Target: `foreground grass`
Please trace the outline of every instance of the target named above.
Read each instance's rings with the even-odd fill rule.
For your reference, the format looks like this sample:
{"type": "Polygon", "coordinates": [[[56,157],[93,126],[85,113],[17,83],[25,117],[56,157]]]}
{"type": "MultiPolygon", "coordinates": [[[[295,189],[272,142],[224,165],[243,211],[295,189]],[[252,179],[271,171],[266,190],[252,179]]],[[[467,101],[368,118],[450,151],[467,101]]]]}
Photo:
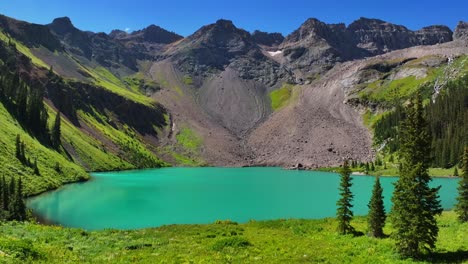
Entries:
{"type": "MultiPolygon", "coordinates": [[[[0,226],[0,262],[13,263],[27,262],[38,263],[105,263],[126,263],[130,262],[149,263],[221,263],[229,262],[240,263],[258,262],[263,263],[286,263],[309,262],[334,263],[411,263],[413,260],[400,260],[393,250],[394,241],[390,238],[382,239],[375,239],[364,236],[357,237],[336,235],[336,220],[331,218],[318,220],[296,220],[253,221],[238,225],[229,221],[203,225],[176,225],[131,231],[122,231],[110,230],[91,232],[81,230],[33,224],[7,223],[0,226]]],[[[439,219],[440,233],[437,245],[437,252],[427,259],[426,262],[443,262],[447,263],[468,262],[468,224],[459,224],[454,212],[444,212],[439,219]]],[[[366,217],[358,217],[352,223],[358,231],[366,233],[366,217]]],[[[388,224],[385,229],[385,234],[391,234],[392,229],[388,224]]]]}

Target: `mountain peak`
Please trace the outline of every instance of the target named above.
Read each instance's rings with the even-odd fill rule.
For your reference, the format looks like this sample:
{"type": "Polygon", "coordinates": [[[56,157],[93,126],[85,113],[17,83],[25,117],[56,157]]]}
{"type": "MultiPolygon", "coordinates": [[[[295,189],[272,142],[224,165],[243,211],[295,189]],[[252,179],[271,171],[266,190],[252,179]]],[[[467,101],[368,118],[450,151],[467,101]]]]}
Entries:
{"type": "Polygon", "coordinates": [[[220,43],[225,43],[226,40],[231,39],[239,39],[246,40],[251,38],[250,33],[242,29],[237,28],[232,21],[224,19],[218,19],[215,23],[204,26],[198,30],[188,38],[193,40],[198,39],[204,42],[220,43]]]}
{"type": "Polygon", "coordinates": [[[56,23],[57,25],[57,23],[66,24],[72,25],[71,19],[69,17],[65,16],[63,17],[59,17],[54,19],[52,23],[56,23]]]}
{"type": "Polygon", "coordinates": [[[128,35],[129,34],[125,31],[117,29],[112,30],[109,34],[109,36],[112,38],[122,38],[128,35]]]}
{"type": "Polygon", "coordinates": [[[459,21],[453,35],[454,40],[455,39],[463,39],[468,40],[468,22],[463,21],[459,21]]]}
{"type": "Polygon", "coordinates": [[[218,19],[220,20],[217,20],[215,24],[218,26],[227,27],[235,28],[235,27],[232,21],[230,20],[222,19],[218,19]]]}
{"type": "Polygon", "coordinates": [[[281,44],[282,41],[283,43],[284,37],[281,33],[270,33],[264,32],[257,30],[255,30],[252,34],[252,39],[253,39],[255,43],[267,46],[273,46],[281,44]]]}
{"type": "Polygon", "coordinates": [[[49,24],[49,26],[52,30],[58,34],[62,35],[68,32],[70,32],[76,29],[72,23],[69,17],[58,17],[60,18],[55,18],[51,24],[49,24]]]}
{"type": "Polygon", "coordinates": [[[183,38],[183,37],[173,32],[168,31],[156,25],[152,24],[147,27],[141,30],[136,31],[128,35],[118,34],[117,37],[126,37],[131,36],[131,39],[135,39],[135,40],[147,42],[154,43],[168,44],[174,42],[183,38]]]}
{"type": "Polygon", "coordinates": [[[398,25],[378,19],[361,17],[360,18],[352,22],[347,28],[347,30],[351,31],[364,30],[385,29],[392,28],[395,30],[400,31],[410,31],[404,26],[398,25]]]}

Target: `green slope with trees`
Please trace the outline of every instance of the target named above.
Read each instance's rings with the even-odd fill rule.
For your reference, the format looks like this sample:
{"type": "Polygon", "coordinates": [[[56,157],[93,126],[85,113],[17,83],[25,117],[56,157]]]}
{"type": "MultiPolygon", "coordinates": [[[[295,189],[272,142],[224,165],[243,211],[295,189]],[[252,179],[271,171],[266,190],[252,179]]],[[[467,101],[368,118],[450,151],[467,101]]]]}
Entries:
{"type": "Polygon", "coordinates": [[[35,58],[25,45],[4,34],[0,39],[0,160],[0,173],[8,180],[22,178],[24,186],[24,195],[31,195],[60,187],[64,184],[89,179],[87,171],[99,171],[168,166],[158,158],[156,152],[150,150],[149,143],[145,142],[145,136],[157,137],[158,131],[165,130],[165,110],[151,99],[140,94],[146,100],[140,103],[132,97],[127,98],[119,92],[113,93],[110,89],[70,79],[65,79],[55,74],[52,68],[46,68],[43,64],[34,63],[35,58]],[[136,120],[128,116],[129,110],[146,113],[136,120]],[[91,93],[95,98],[89,96],[91,93]]]}

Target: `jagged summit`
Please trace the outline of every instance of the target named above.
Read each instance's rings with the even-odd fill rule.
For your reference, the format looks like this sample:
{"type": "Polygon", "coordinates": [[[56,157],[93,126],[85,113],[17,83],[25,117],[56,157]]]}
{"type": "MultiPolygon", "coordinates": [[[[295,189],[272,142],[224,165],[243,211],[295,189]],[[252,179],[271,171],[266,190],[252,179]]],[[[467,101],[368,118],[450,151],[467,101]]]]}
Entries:
{"type": "Polygon", "coordinates": [[[235,27],[232,21],[231,20],[223,19],[218,19],[215,24],[219,26],[221,26],[227,28],[235,28],[235,27]]]}
{"type": "Polygon", "coordinates": [[[252,37],[254,41],[258,44],[268,46],[277,46],[283,42],[284,40],[284,36],[280,33],[275,32],[273,33],[264,32],[259,30],[255,30],[252,34],[252,37]]]}
{"type": "Polygon", "coordinates": [[[292,64],[292,67],[304,71],[319,73],[328,69],[337,62],[338,62],[378,55],[395,50],[421,45],[432,45],[447,42],[452,40],[452,32],[447,26],[429,26],[416,31],[410,30],[404,26],[390,23],[379,19],[367,18],[361,17],[347,26],[343,23],[335,24],[327,24],[315,18],[308,19],[296,30],[286,37],[284,41],[280,46],[283,50],[287,61],[292,64]]]}
{"type": "Polygon", "coordinates": [[[145,28],[134,32],[129,34],[123,31],[113,31],[114,33],[111,37],[122,40],[128,41],[145,42],[152,43],[167,44],[172,43],[179,40],[183,38],[183,37],[173,32],[168,31],[156,25],[153,24],[145,28]]]}
{"type": "Polygon", "coordinates": [[[51,30],[60,35],[65,35],[63,34],[69,33],[75,30],[77,30],[72,23],[69,17],[61,17],[59,18],[55,18],[52,22],[52,23],[48,25],[51,30]]]}
{"type": "Polygon", "coordinates": [[[201,74],[202,69],[207,69],[212,68],[221,70],[236,58],[243,57],[255,58],[261,52],[258,46],[253,40],[249,32],[238,28],[229,20],[221,19],[213,23],[202,27],[194,33],[184,39],[168,52],[173,59],[185,72],[197,72],[201,74]]]}
{"type": "Polygon", "coordinates": [[[468,40],[468,22],[463,21],[459,21],[454,32],[453,38],[455,39],[468,40]]]}
{"type": "Polygon", "coordinates": [[[224,40],[234,37],[239,38],[245,40],[250,39],[250,33],[242,29],[237,28],[232,21],[224,19],[218,19],[215,23],[207,25],[202,27],[193,34],[186,38],[192,40],[200,40],[204,42],[216,43],[220,42],[222,45],[224,42],[224,40]]]}

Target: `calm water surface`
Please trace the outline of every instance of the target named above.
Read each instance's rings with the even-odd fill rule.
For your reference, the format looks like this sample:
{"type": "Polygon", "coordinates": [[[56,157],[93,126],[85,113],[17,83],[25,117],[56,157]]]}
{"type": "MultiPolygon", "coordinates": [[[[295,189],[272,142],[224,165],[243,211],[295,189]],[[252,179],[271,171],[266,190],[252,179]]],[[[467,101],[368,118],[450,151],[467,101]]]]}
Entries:
{"type": "MultiPolygon", "coordinates": [[[[240,222],[245,222],[251,219],[260,220],[286,218],[322,218],[335,216],[336,208],[335,204],[338,198],[339,175],[334,173],[284,170],[280,168],[165,168],[157,169],[106,173],[92,173],[93,179],[88,182],[68,185],[58,190],[35,197],[28,200],[28,207],[44,218],[52,222],[71,227],[79,227],[91,230],[110,228],[131,229],[175,224],[211,223],[219,219],[229,219],[240,222]]],[[[375,178],[366,176],[354,176],[352,190],[355,195],[353,208],[355,215],[366,215],[368,210],[367,206],[375,178]]],[[[457,179],[437,178],[432,181],[431,186],[441,185],[440,195],[444,209],[451,209],[456,201],[457,189],[457,179]]],[[[384,191],[386,209],[390,209],[390,197],[396,177],[382,177],[381,181],[384,191]]]]}

